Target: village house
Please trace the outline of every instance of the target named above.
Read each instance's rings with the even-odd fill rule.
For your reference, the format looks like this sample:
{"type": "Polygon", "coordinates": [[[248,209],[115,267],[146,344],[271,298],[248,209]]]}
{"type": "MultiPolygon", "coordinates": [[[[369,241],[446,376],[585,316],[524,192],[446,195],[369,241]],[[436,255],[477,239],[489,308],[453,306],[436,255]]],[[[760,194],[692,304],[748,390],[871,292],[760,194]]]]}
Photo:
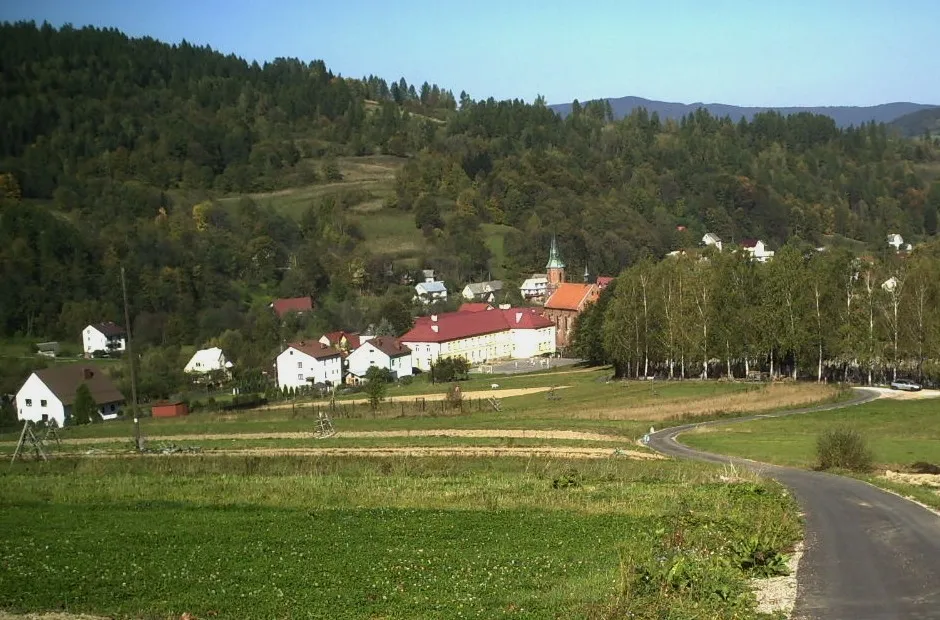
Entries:
{"type": "Polygon", "coordinates": [[[282,321],[287,316],[291,314],[301,314],[313,311],[313,302],[310,296],[300,297],[276,299],[269,306],[282,321]]]}
{"type": "Polygon", "coordinates": [[[746,239],[741,242],[741,246],[744,251],[749,254],[750,258],[759,262],[764,263],[773,258],[775,251],[767,250],[763,240],[746,239]]]}
{"type": "Polygon", "coordinates": [[[415,289],[416,293],[413,299],[426,305],[438,301],[443,301],[447,299],[448,293],[447,289],[443,282],[439,281],[433,281],[429,282],[421,282],[415,285],[415,289]]]}
{"type": "Polygon", "coordinates": [[[337,349],[346,354],[359,348],[362,342],[372,337],[355,332],[335,331],[324,334],[317,342],[337,349]]]}
{"type": "Polygon", "coordinates": [[[86,385],[97,406],[99,416],[104,420],[113,419],[117,416],[125,401],[124,397],[111,380],[100,368],[78,364],[63,364],[34,372],[27,379],[16,395],[17,416],[19,420],[29,420],[35,422],[45,422],[54,420],[60,427],[64,426],[71,417],[77,391],[82,384],[86,385]]]}
{"type": "Polygon", "coordinates": [[[548,285],[548,279],[547,274],[534,274],[520,285],[520,293],[523,299],[530,301],[544,299],[548,285]]]}
{"type": "Polygon", "coordinates": [[[377,336],[363,343],[349,354],[347,360],[349,376],[355,382],[361,381],[372,366],[389,370],[394,379],[413,375],[412,351],[397,338],[382,336],[377,336]]]}
{"type": "Polygon", "coordinates": [[[412,351],[413,366],[425,372],[441,358],[462,357],[472,364],[476,364],[503,359],[522,359],[538,355],[555,353],[555,324],[539,315],[535,308],[502,308],[489,310],[442,313],[416,319],[414,327],[400,338],[401,342],[412,351]]]}
{"type": "Polygon", "coordinates": [[[197,351],[191,358],[184,368],[184,372],[190,375],[208,375],[214,373],[220,373],[224,376],[229,376],[233,364],[229,362],[221,349],[217,347],[210,348],[197,351]]]}
{"type": "Polygon", "coordinates": [[[503,290],[503,281],[495,280],[483,282],[466,284],[462,292],[463,297],[469,301],[475,301],[492,302],[496,301],[496,295],[503,290]]]}
{"type": "Polygon", "coordinates": [[[711,246],[716,248],[718,251],[722,251],[723,245],[721,239],[717,235],[713,233],[706,233],[703,237],[701,241],[702,244],[707,247],[711,246]]]}
{"type": "Polygon", "coordinates": [[[608,276],[598,276],[595,283],[597,287],[599,293],[604,291],[611,283],[616,278],[608,276]]]}
{"type": "Polygon", "coordinates": [[[293,388],[303,387],[318,384],[339,385],[343,382],[342,351],[320,342],[309,342],[301,341],[288,344],[284,351],[276,357],[276,370],[278,387],[282,389],[286,387],[293,388]]]}
{"type": "Polygon", "coordinates": [[[86,326],[82,333],[83,349],[85,357],[91,357],[97,352],[123,352],[126,348],[126,333],[123,328],[113,322],[104,322],[86,326]]]}

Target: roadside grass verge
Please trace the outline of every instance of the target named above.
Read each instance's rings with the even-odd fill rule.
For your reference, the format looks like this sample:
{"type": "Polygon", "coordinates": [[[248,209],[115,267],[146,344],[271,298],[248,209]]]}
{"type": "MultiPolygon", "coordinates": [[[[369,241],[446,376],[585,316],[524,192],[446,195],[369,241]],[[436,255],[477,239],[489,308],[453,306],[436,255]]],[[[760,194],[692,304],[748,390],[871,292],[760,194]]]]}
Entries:
{"type": "MultiPolygon", "coordinates": [[[[816,443],[819,436],[833,428],[848,428],[863,434],[873,452],[875,471],[905,471],[915,462],[940,463],[940,402],[928,399],[912,400],[884,399],[844,409],[725,425],[717,425],[683,434],[679,441],[692,447],[716,453],[742,457],[775,464],[813,469],[817,464],[816,443]]],[[[908,490],[929,505],[940,508],[940,495],[928,489],[895,481],[890,483],[879,475],[855,475],[887,488],[908,490]]]]}
{"type": "Polygon", "coordinates": [[[747,540],[771,540],[775,551],[787,551],[800,536],[800,520],[793,500],[774,482],[721,483],[715,467],[671,461],[640,463],[617,459],[590,462],[542,459],[418,459],[197,457],[134,459],[120,462],[82,459],[26,464],[0,469],[0,608],[18,612],[64,609],[77,612],[143,617],[177,617],[186,611],[197,617],[405,617],[652,618],[668,612],[712,618],[754,618],[754,599],[747,586],[747,540]],[[664,561],[677,570],[661,571],[664,561]]]}

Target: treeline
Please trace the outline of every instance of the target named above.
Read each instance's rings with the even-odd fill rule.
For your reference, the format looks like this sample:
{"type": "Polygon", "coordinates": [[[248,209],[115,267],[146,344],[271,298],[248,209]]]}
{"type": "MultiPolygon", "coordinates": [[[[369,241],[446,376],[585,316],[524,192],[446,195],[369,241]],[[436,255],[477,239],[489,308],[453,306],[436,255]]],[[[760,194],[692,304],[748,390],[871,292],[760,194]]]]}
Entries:
{"type": "Polygon", "coordinates": [[[938,158],[939,149],[930,142],[895,139],[882,124],[839,129],[829,117],[807,114],[788,116],[770,112],[737,123],[699,111],[677,122],[665,122],[641,109],[615,123],[603,102],[576,105],[564,121],[538,100],[535,104],[491,100],[464,103],[447,125],[446,133],[409,162],[398,180],[397,206],[415,211],[416,225],[432,229],[447,223],[436,212],[460,204],[472,208],[480,222],[509,224],[519,231],[506,239],[510,273],[525,274],[542,264],[549,237],[556,233],[569,263],[581,269],[586,263],[594,273],[613,273],[647,255],[658,259],[673,249],[695,246],[706,231],[728,240],[759,237],[775,248],[792,238],[818,245],[831,238],[845,237],[879,245],[888,233],[896,232],[912,240],[936,235],[940,184],[928,181],[921,169],[938,158]]]}
{"type": "Polygon", "coordinates": [[[940,383],[940,244],[935,242],[907,254],[883,253],[878,256],[857,257],[844,250],[820,251],[795,244],[785,245],[768,263],[753,262],[743,251],[713,251],[669,257],[659,262],[644,260],[623,271],[612,286],[576,322],[572,346],[575,353],[596,364],[613,363],[619,376],[700,377],[745,377],[757,373],[830,381],[880,382],[902,377],[940,383]]]}

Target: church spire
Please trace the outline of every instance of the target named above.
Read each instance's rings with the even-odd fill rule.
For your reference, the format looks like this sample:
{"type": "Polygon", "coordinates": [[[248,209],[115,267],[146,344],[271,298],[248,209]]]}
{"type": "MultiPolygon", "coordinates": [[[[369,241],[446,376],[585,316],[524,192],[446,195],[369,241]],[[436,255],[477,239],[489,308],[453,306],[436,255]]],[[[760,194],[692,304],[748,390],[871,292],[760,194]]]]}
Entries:
{"type": "Polygon", "coordinates": [[[545,269],[564,269],[565,265],[561,259],[558,250],[555,236],[553,234],[551,245],[549,259],[545,269]]]}

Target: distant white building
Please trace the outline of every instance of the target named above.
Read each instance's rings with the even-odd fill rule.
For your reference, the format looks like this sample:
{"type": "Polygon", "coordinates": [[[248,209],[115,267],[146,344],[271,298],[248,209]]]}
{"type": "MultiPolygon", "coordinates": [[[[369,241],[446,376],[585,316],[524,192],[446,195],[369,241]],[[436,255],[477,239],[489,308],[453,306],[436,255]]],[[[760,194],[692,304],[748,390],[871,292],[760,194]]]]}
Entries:
{"type": "Polygon", "coordinates": [[[717,250],[721,251],[723,246],[721,239],[717,235],[713,233],[706,233],[703,237],[701,241],[703,245],[707,246],[713,246],[717,248],[717,250]]]}
{"type": "Polygon", "coordinates": [[[887,244],[895,249],[895,251],[900,251],[904,244],[904,240],[900,234],[893,233],[888,235],[887,236],[887,244]]]}
{"type": "Polygon", "coordinates": [[[415,285],[415,289],[416,293],[414,299],[415,301],[419,301],[425,304],[429,304],[438,301],[442,301],[447,299],[448,292],[445,284],[441,281],[433,281],[429,282],[422,282],[415,285]]]}
{"type": "Polygon", "coordinates": [[[197,351],[185,366],[184,370],[187,374],[198,375],[203,375],[219,371],[223,371],[228,374],[233,365],[226,358],[222,350],[216,347],[206,349],[197,351]]]}
{"type": "Polygon", "coordinates": [[[897,278],[892,276],[881,284],[881,288],[886,292],[890,294],[894,292],[897,288],[899,284],[897,278]]]}
{"type": "Polygon", "coordinates": [[[124,397],[106,374],[99,367],[76,364],[62,364],[34,372],[27,379],[16,395],[17,416],[19,420],[29,420],[35,422],[54,421],[62,428],[70,418],[77,391],[82,384],[86,385],[97,407],[98,415],[104,420],[116,418],[124,402],[124,397]]]}
{"type": "Polygon", "coordinates": [[[86,326],[82,333],[83,349],[86,357],[90,357],[96,352],[102,351],[107,352],[123,352],[126,348],[126,331],[118,325],[112,322],[104,322],[86,326]]]}
{"type": "Polygon", "coordinates": [[[278,387],[282,389],[286,387],[295,388],[317,384],[339,385],[343,382],[342,352],[334,347],[318,342],[309,342],[301,341],[288,344],[287,348],[276,358],[276,367],[278,387]]]}
{"type": "Polygon", "coordinates": [[[741,245],[744,251],[748,253],[752,259],[762,263],[766,262],[774,257],[775,251],[767,250],[763,241],[751,239],[747,239],[742,241],[741,245]]]}
{"type": "Polygon", "coordinates": [[[388,369],[396,379],[413,374],[412,353],[410,349],[395,338],[379,336],[364,342],[347,357],[347,365],[349,373],[359,379],[363,378],[371,366],[388,369]]]}
{"type": "Polygon", "coordinates": [[[494,302],[498,293],[502,291],[503,287],[502,281],[497,280],[484,282],[467,284],[464,288],[462,292],[463,297],[469,301],[473,301],[494,302]]]}
{"type": "Polygon", "coordinates": [[[520,285],[520,292],[522,297],[527,300],[546,297],[548,286],[548,279],[547,274],[534,274],[520,285]]]}

